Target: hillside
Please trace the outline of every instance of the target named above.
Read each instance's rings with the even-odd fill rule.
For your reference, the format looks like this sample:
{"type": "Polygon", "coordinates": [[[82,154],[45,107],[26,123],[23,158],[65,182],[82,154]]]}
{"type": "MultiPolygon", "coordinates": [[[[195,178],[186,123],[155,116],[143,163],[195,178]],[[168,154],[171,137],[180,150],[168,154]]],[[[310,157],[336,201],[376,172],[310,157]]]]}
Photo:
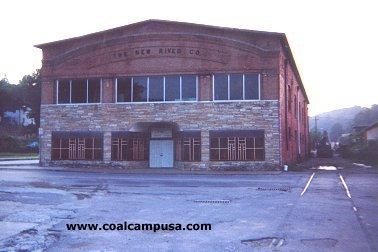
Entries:
{"type": "MultiPolygon", "coordinates": [[[[343,128],[343,132],[350,132],[350,131],[353,126],[353,121],[356,115],[363,110],[367,109],[359,106],[354,106],[354,107],[335,110],[328,112],[323,113],[316,116],[317,120],[317,124],[318,130],[325,130],[329,132],[334,124],[339,123],[341,124],[343,128]]],[[[310,129],[314,128],[315,126],[315,117],[311,117],[309,118],[310,122],[310,129]]]]}

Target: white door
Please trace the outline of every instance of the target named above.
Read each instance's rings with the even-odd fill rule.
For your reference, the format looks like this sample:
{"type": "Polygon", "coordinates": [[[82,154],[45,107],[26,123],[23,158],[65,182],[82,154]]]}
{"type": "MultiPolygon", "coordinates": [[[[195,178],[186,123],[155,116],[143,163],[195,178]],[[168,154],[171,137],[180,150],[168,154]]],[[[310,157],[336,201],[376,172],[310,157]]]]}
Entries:
{"type": "Polygon", "coordinates": [[[173,168],[173,140],[150,140],[150,168],[173,168]]]}

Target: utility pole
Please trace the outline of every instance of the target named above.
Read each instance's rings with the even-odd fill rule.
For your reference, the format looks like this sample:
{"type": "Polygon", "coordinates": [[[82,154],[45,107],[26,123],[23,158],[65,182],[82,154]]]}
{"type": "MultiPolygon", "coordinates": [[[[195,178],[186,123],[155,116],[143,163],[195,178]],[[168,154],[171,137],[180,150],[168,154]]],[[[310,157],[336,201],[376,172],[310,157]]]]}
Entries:
{"type": "Polygon", "coordinates": [[[319,120],[317,116],[315,114],[314,118],[315,122],[315,144],[317,147],[318,141],[318,135],[317,132],[318,134],[317,121],[319,120]]]}

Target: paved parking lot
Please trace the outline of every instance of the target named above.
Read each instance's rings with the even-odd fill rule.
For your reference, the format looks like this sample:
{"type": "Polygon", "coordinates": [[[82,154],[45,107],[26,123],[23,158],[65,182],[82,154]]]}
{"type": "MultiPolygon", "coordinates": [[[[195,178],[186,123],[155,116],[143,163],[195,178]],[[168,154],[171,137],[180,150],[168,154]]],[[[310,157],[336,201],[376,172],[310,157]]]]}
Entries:
{"type": "Polygon", "coordinates": [[[234,173],[212,174],[196,174],[192,175],[162,171],[164,174],[144,172],[139,173],[133,172],[79,171],[66,168],[42,169],[35,166],[0,165],[0,251],[184,251],[376,251],[378,247],[378,217],[376,213],[378,206],[378,168],[360,166],[338,159],[305,162],[302,172],[292,172],[238,175],[234,173]],[[121,230],[107,231],[103,230],[67,231],[67,224],[105,224],[162,224],[166,223],[179,224],[184,227],[188,224],[211,224],[211,230],[154,230],[121,230]],[[319,164],[323,165],[322,169],[317,169],[319,164]]]}

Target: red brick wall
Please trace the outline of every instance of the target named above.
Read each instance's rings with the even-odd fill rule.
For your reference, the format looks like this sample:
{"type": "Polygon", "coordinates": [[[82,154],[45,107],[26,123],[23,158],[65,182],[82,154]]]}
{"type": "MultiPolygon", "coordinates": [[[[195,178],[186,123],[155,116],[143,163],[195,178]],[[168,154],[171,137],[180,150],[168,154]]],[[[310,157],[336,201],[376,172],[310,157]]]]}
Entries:
{"type": "Polygon", "coordinates": [[[280,88],[279,95],[280,93],[281,136],[282,164],[289,164],[296,163],[299,159],[303,160],[309,156],[309,150],[308,145],[309,139],[308,120],[307,107],[308,105],[304,94],[300,86],[298,77],[295,75],[290,58],[286,57],[284,52],[282,52],[280,58],[279,64],[280,72],[279,78],[280,80],[280,88]]]}

